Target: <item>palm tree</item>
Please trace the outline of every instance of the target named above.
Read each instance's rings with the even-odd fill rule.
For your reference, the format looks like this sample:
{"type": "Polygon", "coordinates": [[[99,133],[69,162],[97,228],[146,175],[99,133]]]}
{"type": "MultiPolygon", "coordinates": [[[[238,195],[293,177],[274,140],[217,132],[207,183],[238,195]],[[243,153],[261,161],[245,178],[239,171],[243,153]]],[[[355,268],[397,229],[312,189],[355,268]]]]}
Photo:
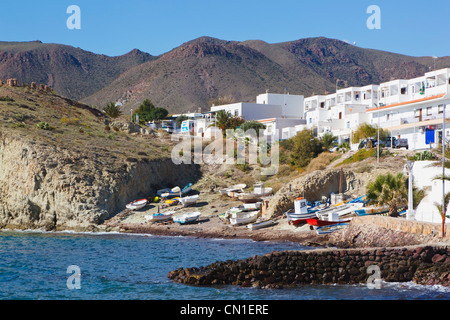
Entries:
{"type": "MultiPolygon", "coordinates": [[[[439,211],[440,214],[442,219],[442,237],[446,236],[445,235],[445,222],[447,211],[447,206],[450,201],[450,192],[444,195],[444,204],[441,204],[435,203],[435,205],[439,211]]],[[[450,180],[450,176],[446,175],[439,175],[434,178],[434,180],[444,180],[448,181],[450,180]]]]}
{"type": "Polygon", "coordinates": [[[333,133],[327,132],[320,138],[320,140],[323,146],[324,151],[328,152],[329,150],[337,145],[336,141],[337,137],[332,134],[333,133]]]}
{"type": "Polygon", "coordinates": [[[394,175],[390,172],[385,175],[381,174],[377,176],[375,180],[367,184],[367,198],[372,201],[377,205],[389,205],[389,215],[393,217],[398,216],[398,210],[401,206],[406,205],[408,197],[408,193],[407,180],[401,172],[396,175],[394,175]]]}
{"type": "Polygon", "coordinates": [[[445,237],[445,219],[447,212],[447,205],[450,201],[450,192],[448,193],[446,193],[444,197],[444,205],[437,203],[435,203],[436,208],[438,209],[442,219],[442,237],[445,237]]]}

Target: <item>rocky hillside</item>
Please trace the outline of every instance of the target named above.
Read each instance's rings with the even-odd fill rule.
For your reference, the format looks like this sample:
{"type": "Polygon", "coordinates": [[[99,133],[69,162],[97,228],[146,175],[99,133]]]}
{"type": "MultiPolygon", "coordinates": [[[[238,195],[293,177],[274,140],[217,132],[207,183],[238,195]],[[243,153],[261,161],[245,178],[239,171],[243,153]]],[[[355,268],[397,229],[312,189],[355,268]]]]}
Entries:
{"type": "Polygon", "coordinates": [[[58,44],[45,44],[38,41],[32,42],[0,42],[0,79],[17,78],[20,83],[29,83],[33,81],[51,86],[60,94],[69,98],[79,100],[88,96],[108,85],[121,74],[130,68],[154,59],[152,56],[136,49],[122,56],[113,57],[97,54],[69,46],[58,44]]]}
{"type": "Polygon", "coordinates": [[[42,227],[53,230],[68,229],[85,229],[100,223],[124,209],[126,203],[141,197],[154,196],[157,189],[186,183],[194,180],[198,173],[196,165],[175,166],[170,159],[170,141],[159,133],[147,130],[141,130],[114,122],[98,110],[52,93],[26,87],[12,87],[0,86],[0,228],[37,228],[42,227]]]}
{"type": "MultiPolygon", "coordinates": [[[[126,108],[134,108],[146,98],[150,98],[156,105],[167,108],[171,113],[193,111],[201,107],[205,110],[209,109],[208,101],[221,96],[232,96],[235,101],[254,102],[256,95],[267,92],[283,93],[286,87],[291,94],[309,95],[335,91],[337,79],[339,87],[348,86],[358,86],[387,81],[398,78],[410,78],[422,75],[435,65],[431,57],[418,58],[383,51],[360,48],[338,40],[323,38],[312,38],[282,43],[271,44],[256,40],[239,42],[202,37],[186,43],[155,59],[128,70],[109,85],[84,100],[88,104],[100,105],[110,99],[123,102],[126,108]]],[[[436,68],[450,67],[450,57],[444,57],[436,60],[436,68]]]]}

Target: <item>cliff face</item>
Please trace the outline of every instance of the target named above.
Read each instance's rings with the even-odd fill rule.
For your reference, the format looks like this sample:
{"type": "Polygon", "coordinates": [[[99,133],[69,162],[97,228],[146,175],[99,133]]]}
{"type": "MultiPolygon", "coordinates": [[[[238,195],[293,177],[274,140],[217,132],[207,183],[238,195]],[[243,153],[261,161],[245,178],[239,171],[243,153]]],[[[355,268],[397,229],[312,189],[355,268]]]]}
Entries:
{"type": "Polygon", "coordinates": [[[191,181],[197,174],[197,168],[193,165],[176,166],[170,159],[160,159],[152,161],[145,159],[128,158],[122,165],[114,167],[102,165],[101,159],[89,154],[77,154],[64,147],[58,147],[10,136],[0,132],[0,227],[9,228],[44,228],[50,230],[72,229],[81,230],[102,222],[125,208],[126,203],[141,197],[153,196],[158,188],[183,184],[191,181]]]}

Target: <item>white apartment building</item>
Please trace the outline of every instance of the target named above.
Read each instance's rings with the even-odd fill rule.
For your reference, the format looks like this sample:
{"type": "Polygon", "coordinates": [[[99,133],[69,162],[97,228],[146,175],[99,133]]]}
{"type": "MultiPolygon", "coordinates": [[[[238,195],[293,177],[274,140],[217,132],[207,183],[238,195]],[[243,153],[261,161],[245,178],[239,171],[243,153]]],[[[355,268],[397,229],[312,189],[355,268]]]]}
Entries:
{"type": "MultiPolygon", "coordinates": [[[[447,124],[450,113],[450,97],[449,93],[450,85],[450,68],[447,68],[426,73],[424,76],[408,80],[398,80],[380,84],[380,94],[379,105],[371,108],[367,111],[371,118],[371,123],[375,125],[379,124],[381,128],[389,131],[393,137],[405,139],[408,139],[409,148],[414,150],[432,148],[442,142],[442,135],[444,110],[445,108],[445,121],[447,124]]],[[[445,138],[450,139],[450,128],[446,126],[445,138]]]]}
{"type": "MultiPolygon", "coordinates": [[[[283,128],[283,139],[290,138],[305,128],[312,129],[320,136],[329,132],[338,137],[338,142],[351,141],[352,133],[363,123],[368,123],[387,130],[394,137],[402,139],[408,139],[409,148],[414,150],[434,147],[442,141],[442,126],[444,107],[448,105],[446,109],[446,119],[450,114],[450,67],[426,73],[423,77],[406,80],[396,80],[383,83],[379,85],[370,85],[362,87],[351,87],[339,90],[335,93],[326,95],[316,95],[304,99],[304,118],[307,123],[303,126],[299,125],[288,128],[283,128]]],[[[450,124],[445,133],[446,139],[450,139],[450,124]]]]}

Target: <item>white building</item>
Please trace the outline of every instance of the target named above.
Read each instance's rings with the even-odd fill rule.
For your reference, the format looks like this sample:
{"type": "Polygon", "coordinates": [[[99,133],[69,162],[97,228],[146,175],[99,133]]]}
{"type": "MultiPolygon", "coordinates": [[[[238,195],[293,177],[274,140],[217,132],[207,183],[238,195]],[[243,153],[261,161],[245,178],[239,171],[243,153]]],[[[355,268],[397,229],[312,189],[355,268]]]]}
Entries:
{"type": "Polygon", "coordinates": [[[304,115],[304,97],[299,95],[281,94],[266,93],[256,96],[256,103],[243,103],[243,102],[211,107],[211,112],[216,112],[220,110],[224,110],[233,116],[241,117],[247,121],[254,120],[262,122],[266,125],[265,134],[266,138],[271,141],[275,137],[281,138],[283,129],[289,127],[293,127],[297,125],[305,125],[306,121],[303,119],[304,115]]]}
{"type": "MultiPolygon", "coordinates": [[[[450,85],[450,69],[448,68],[426,73],[423,77],[407,80],[398,80],[380,84],[380,94],[379,105],[367,110],[371,117],[371,123],[375,125],[379,123],[380,127],[390,132],[392,136],[397,138],[408,139],[409,146],[412,150],[431,148],[436,147],[442,140],[442,126],[444,109],[446,109],[446,124],[449,120],[448,117],[450,113],[450,97],[449,93],[450,85]]],[[[446,129],[445,136],[447,140],[450,136],[450,128],[446,129]]]]}
{"type": "MultiPolygon", "coordinates": [[[[352,87],[338,90],[334,94],[312,96],[304,99],[304,118],[306,122],[305,128],[312,129],[320,136],[329,132],[338,137],[338,142],[351,141],[352,134],[362,123],[368,123],[386,130],[395,138],[407,139],[410,150],[433,148],[442,141],[442,126],[444,107],[449,105],[446,109],[446,118],[450,115],[450,98],[449,94],[450,84],[450,67],[426,73],[423,77],[406,80],[395,80],[375,85],[370,85],[362,87],[352,87]]],[[[291,128],[283,128],[283,138],[290,138],[304,127],[295,126],[291,128]]],[[[446,138],[450,139],[450,125],[445,134],[446,138]]]]}

